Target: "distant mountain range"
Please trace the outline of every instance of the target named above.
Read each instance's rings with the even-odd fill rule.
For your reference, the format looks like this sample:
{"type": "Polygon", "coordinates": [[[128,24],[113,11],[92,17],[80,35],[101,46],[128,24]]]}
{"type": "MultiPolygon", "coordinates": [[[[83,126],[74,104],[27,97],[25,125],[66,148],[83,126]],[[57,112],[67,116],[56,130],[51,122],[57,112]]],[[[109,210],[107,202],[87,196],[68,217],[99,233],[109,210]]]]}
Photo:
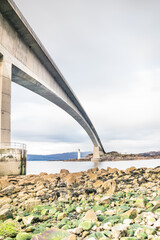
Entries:
{"type": "MultiPolygon", "coordinates": [[[[76,152],[68,152],[66,153],[53,154],[49,155],[36,155],[28,154],[27,156],[27,160],[30,161],[58,161],[58,160],[60,161],[72,159],[77,159],[78,153],[76,152]]],[[[87,156],[87,155],[91,153],[92,152],[81,152],[81,158],[83,158],[87,156]]]]}
{"type": "MultiPolygon", "coordinates": [[[[104,155],[103,160],[108,160],[115,161],[117,158],[117,160],[126,159],[131,159],[133,160],[139,158],[160,158],[160,151],[152,151],[144,153],[134,154],[121,154],[117,152],[113,151],[111,152],[109,152],[104,155]]],[[[27,156],[27,160],[30,161],[60,161],[73,159],[77,159],[78,153],[76,152],[66,152],[68,153],[63,153],[47,155],[36,155],[28,154],[27,156]]],[[[81,152],[81,158],[85,158],[88,155],[92,153],[90,152],[81,152]]]]}

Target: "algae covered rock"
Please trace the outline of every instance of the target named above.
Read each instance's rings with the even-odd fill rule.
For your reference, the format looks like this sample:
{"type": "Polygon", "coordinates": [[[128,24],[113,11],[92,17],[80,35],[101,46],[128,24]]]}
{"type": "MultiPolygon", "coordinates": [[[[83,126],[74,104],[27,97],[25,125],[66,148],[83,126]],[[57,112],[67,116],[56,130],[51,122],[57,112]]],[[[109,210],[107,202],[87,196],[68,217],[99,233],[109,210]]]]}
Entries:
{"type": "Polygon", "coordinates": [[[97,232],[90,234],[86,239],[88,240],[97,239],[95,240],[99,239],[97,240],[101,239],[102,240],[102,239],[106,240],[108,238],[106,237],[105,236],[103,233],[99,232],[97,232]]]}
{"type": "Polygon", "coordinates": [[[57,217],[57,220],[61,220],[67,216],[67,213],[63,212],[64,213],[59,213],[57,217]]]}
{"type": "Polygon", "coordinates": [[[5,237],[15,237],[18,233],[20,230],[20,225],[16,222],[12,220],[8,220],[10,221],[6,221],[2,223],[0,223],[0,236],[5,237]]]}
{"type": "Polygon", "coordinates": [[[142,198],[138,198],[135,203],[135,206],[141,208],[145,208],[145,200],[142,198]]]}
{"type": "Polygon", "coordinates": [[[80,223],[79,226],[81,228],[84,230],[90,230],[92,227],[92,222],[90,221],[84,221],[80,223]]]}
{"type": "Polygon", "coordinates": [[[138,238],[134,237],[124,237],[120,238],[120,240],[138,240],[138,238]]]}
{"type": "Polygon", "coordinates": [[[17,240],[30,240],[32,238],[31,234],[25,232],[21,232],[17,234],[16,239],[17,240]]]}
{"type": "Polygon", "coordinates": [[[137,210],[135,208],[131,208],[131,209],[122,214],[123,217],[124,215],[124,219],[127,218],[132,219],[136,218],[137,214],[137,210]]]}
{"type": "Polygon", "coordinates": [[[28,211],[32,211],[33,210],[35,206],[41,205],[41,200],[33,198],[29,199],[28,200],[24,202],[24,208],[28,211]]]}

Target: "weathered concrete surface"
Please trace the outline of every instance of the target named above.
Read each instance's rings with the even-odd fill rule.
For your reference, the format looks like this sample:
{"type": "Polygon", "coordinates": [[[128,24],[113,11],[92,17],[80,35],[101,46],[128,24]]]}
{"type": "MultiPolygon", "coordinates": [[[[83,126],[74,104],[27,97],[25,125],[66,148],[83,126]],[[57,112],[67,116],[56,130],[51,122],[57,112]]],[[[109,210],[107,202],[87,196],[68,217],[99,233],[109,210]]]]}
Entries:
{"type": "Polygon", "coordinates": [[[95,155],[96,159],[99,156],[97,151],[100,149],[104,152],[104,150],[98,135],[92,123],[81,105],[72,90],[67,83],[55,64],[46,51],[32,30],[15,5],[12,0],[1,0],[0,7],[0,45],[1,67],[0,66],[1,74],[1,86],[0,90],[1,94],[1,119],[0,140],[10,142],[10,82],[11,80],[40,95],[59,106],[75,119],[85,130],[88,134],[96,148],[95,155]],[[5,111],[5,117],[2,116],[5,111]],[[5,121],[2,120],[5,118],[5,121]]]}
{"type": "Polygon", "coordinates": [[[6,61],[2,61],[2,56],[0,59],[0,107],[1,111],[0,118],[0,133],[1,131],[0,138],[0,142],[7,143],[5,142],[9,143],[10,141],[10,113],[11,95],[11,65],[10,63],[6,61]]]}
{"type": "Polygon", "coordinates": [[[0,149],[0,176],[7,175],[25,175],[26,173],[26,161],[27,153],[25,149],[21,148],[22,149],[16,148],[9,148],[5,147],[0,149]]]}

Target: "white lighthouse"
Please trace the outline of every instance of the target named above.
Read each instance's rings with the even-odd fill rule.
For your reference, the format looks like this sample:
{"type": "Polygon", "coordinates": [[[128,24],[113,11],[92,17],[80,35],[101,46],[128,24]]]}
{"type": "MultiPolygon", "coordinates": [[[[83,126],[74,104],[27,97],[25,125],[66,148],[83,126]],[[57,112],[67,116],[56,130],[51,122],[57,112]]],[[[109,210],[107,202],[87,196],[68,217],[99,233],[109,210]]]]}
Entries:
{"type": "Polygon", "coordinates": [[[81,153],[79,148],[78,151],[78,161],[81,157],[81,153]]]}

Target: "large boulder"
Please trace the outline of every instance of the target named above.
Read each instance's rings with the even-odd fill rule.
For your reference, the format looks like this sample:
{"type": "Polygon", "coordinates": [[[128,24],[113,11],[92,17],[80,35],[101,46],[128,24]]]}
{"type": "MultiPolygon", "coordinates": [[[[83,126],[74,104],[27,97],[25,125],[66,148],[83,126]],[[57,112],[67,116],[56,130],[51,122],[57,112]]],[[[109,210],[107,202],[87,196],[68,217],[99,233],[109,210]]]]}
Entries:
{"type": "Polygon", "coordinates": [[[0,208],[3,206],[12,202],[12,199],[8,197],[5,196],[5,197],[0,198],[0,208]]]}
{"type": "Polygon", "coordinates": [[[52,239],[65,240],[76,240],[76,236],[64,230],[53,228],[51,228],[51,229],[43,233],[33,237],[32,240],[45,240],[43,239],[48,240],[52,239]]]}
{"type": "Polygon", "coordinates": [[[18,233],[20,230],[20,225],[16,222],[12,220],[8,220],[2,223],[0,223],[0,236],[4,237],[5,240],[8,237],[14,238],[18,233]]]}
{"type": "Polygon", "coordinates": [[[32,215],[28,215],[30,216],[23,217],[22,220],[23,224],[25,225],[29,225],[34,223],[37,219],[38,218],[32,215]]]}
{"type": "Polygon", "coordinates": [[[21,232],[17,234],[16,239],[17,240],[30,240],[32,238],[31,234],[25,232],[21,232]]]}
{"type": "Polygon", "coordinates": [[[76,181],[76,176],[75,178],[74,174],[68,174],[65,179],[65,181],[67,185],[68,186],[72,186],[76,181]]]}
{"type": "Polygon", "coordinates": [[[128,173],[132,172],[133,171],[137,169],[134,167],[130,167],[126,169],[125,172],[128,173]]]}
{"type": "Polygon", "coordinates": [[[61,169],[60,172],[60,174],[68,175],[70,172],[66,169],[61,169]]]}
{"type": "Polygon", "coordinates": [[[116,192],[117,188],[117,185],[115,181],[111,179],[112,180],[109,180],[103,183],[102,187],[103,187],[105,192],[109,195],[111,195],[116,192]]]}
{"type": "Polygon", "coordinates": [[[8,204],[4,205],[0,210],[0,220],[4,220],[3,221],[9,218],[12,218],[13,214],[12,216],[13,211],[12,206],[8,204]]]}
{"type": "Polygon", "coordinates": [[[16,187],[12,184],[2,189],[0,193],[4,195],[12,195],[10,194],[14,193],[16,187]]]}
{"type": "Polygon", "coordinates": [[[89,210],[88,210],[85,215],[83,219],[87,221],[90,220],[88,221],[96,222],[97,221],[97,217],[93,209],[89,210]]]}
{"type": "Polygon", "coordinates": [[[40,199],[31,198],[25,201],[23,207],[24,205],[24,207],[27,211],[31,211],[35,208],[34,207],[42,204],[40,199]]]}
{"type": "Polygon", "coordinates": [[[0,180],[0,190],[8,186],[9,185],[9,181],[7,176],[3,176],[5,177],[1,177],[0,180]]]}
{"type": "Polygon", "coordinates": [[[99,180],[97,180],[93,185],[94,188],[98,188],[102,186],[103,185],[103,181],[99,180]]]}

